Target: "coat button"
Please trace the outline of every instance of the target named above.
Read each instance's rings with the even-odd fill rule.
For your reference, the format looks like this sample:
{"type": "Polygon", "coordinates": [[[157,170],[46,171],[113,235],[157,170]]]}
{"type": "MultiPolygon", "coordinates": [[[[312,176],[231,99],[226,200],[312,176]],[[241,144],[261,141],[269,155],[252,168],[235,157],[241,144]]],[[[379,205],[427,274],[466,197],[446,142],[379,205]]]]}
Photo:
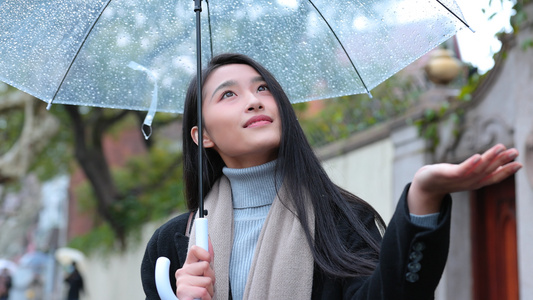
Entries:
{"type": "Polygon", "coordinates": [[[423,258],[423,254],[419,251],[414,251],[410,253],[409,258],[410,260],[414,262],[418,262],[423,258]]]}
{"type": "Polygon", "coordinates": [[[417,273],[409,272],[406,275],[406,280],[409,282],[414,283],[419,280],[419,275],[417,273]]]}
{"type": "Polygon", "coordinates": [[[409,263],[407,267],[410,272],[415,272],[415,273],[419,271],[420,271],[421,267],[421,264],[417,262],[412,262],[410,263],[409,263]]]}
{"type": "Polygon", "coordinates": [[[412,249],[415,251],[423,251],[426,247],[426,246],[424,242],[417,242],[413,244],[412,249]]]}

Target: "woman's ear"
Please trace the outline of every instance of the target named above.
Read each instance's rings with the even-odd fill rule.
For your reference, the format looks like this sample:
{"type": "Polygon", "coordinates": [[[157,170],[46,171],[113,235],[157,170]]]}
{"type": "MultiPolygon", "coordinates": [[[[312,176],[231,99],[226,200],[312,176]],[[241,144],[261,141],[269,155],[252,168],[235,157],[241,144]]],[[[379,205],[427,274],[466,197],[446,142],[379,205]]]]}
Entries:
{"type": "MultiPolygon", "coordinates": [[[[210,148],[214,147],[215,144],[214,143],[210,138],[208,134],[207,134],[204,129],[203,140],[203,147],[206,148],[210,148]]],[[[195,143],[196,144],[198,145],[198,128],[199,127],[195,126],[191,129],[191,137],[195,143]]]]}

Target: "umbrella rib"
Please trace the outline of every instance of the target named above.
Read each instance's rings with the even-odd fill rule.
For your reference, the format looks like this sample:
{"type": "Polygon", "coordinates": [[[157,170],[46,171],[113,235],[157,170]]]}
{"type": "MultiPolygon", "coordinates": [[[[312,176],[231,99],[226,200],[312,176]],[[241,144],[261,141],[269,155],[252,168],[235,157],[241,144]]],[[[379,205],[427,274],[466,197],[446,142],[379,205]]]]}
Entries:
{"type": "Polygon", "coordinates": [[[210,52],[211,56],[210,55],[209,60],[213,57],[213,43],[212,32],[210,14],[210,9],[209,2],[210,1],[206,0],[207,12],[209,37],[210,52]]]}
{"type": "Polygon", "coordinates": [[[98,15],[94,20],[94,21],[90,27],[87,31],[84,38],[81,43],[76,53],[73,57],[67,69],[64,74],[62,79],[54,95],[50,100],[47,107],[48,110],[51,106],[56,97],[64,82],[73,64],[80,52],[86,41],[88,36],[92,31],[105,10],[108,6],[112,0],[108,0],[106,4],[103,6],[98,15]]]}
{"type": "Polygon", "coordinates": [[[467,23],[450,9],[444,4],[439,0],[435,0],[442,6],[450,13],[455,17],[469,29],[473,32],[475,32],[467,23]]]}
{"type": "Polygon", "coordinates": [[[347,51],[346,50],[343,44],[329,23],[318,8],[316,6],[313,2],[312,0],[308,0],[311,5],[312,5],[323,20],[330,29],[330,30],[340,45],[345,54],[348,58],[352,66],[360,80],[368,95],[372,98],[372,96],[360,73],[359,72],[347,51]]]}

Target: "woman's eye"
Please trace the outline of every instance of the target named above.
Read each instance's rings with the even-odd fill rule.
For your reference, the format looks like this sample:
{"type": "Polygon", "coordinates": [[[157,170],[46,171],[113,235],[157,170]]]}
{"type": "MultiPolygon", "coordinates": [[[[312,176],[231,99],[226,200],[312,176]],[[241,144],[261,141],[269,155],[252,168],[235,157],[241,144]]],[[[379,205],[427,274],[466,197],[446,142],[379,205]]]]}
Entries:
{"type": "Polygon", "coordinates": [[[268,91],[269,89],[266,85],[262,85],[258,87],[258,91],[268,91]]]}
{"type": "Polygon", "coordinates": [[[224,92],[222,96],[222,99],[231,97],[235,95],[233,92],[229,91],[225,92],[224,92]]]}

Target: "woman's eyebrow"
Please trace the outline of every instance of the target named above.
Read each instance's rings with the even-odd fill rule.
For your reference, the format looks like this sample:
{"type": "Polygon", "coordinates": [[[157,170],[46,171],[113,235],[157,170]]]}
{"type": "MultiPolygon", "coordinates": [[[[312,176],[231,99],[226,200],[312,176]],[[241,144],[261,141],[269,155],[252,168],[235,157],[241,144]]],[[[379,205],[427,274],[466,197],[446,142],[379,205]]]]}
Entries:
{"type": "Polygon", "coordinates": [[[251,83],[264,82],[265,82],[264,78],[261,76],[257,76],[253,78],[252,77],[251,83]]]}
{"type": "Polygon", "coordinates": [[[214,91],[211,97],[212,99],[218,90],[231,86],[237,85],[237,82],[233,80],[228,80],[219,85],[214,91]]]}
{"type": "MultiPolygon", "coordinates": [[[[214,96],[217,92],[218,91],[224,88],[232,86],[237,85],[237,82],[233,80],[229,80],[224,82],[217,87],[212,94],[211,98],[215,97],[214,96]]],[[[251,83],[264,82],[265,82],[264,78],[261,76],[257,76],[252,78],[251,83]]]]}

